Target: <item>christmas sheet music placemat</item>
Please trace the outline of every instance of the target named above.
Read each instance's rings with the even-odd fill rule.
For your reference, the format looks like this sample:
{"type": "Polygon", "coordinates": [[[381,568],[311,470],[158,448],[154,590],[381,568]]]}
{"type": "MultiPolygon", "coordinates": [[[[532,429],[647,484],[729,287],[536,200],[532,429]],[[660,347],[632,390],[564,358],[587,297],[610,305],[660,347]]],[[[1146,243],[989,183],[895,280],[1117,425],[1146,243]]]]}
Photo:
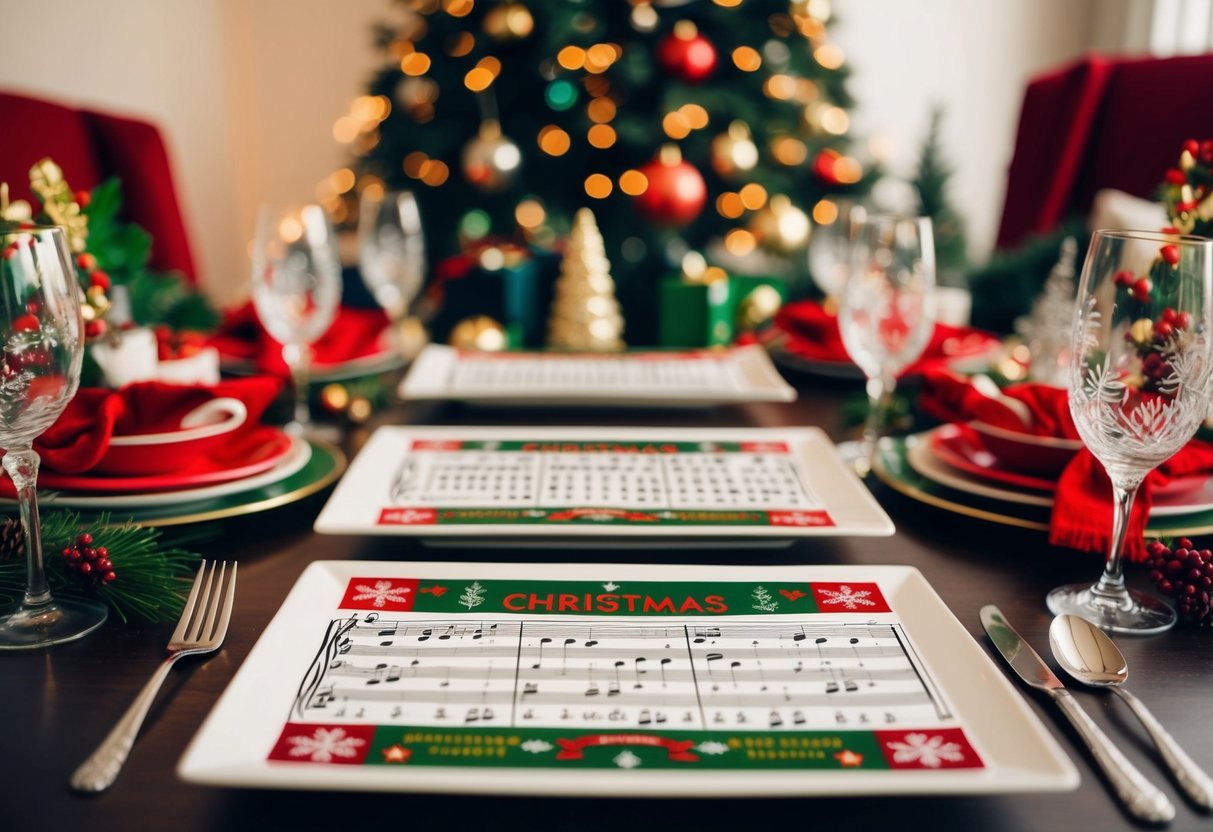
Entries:
{"type": "Polygon", "coordinates": [[[308,567],[192,743],[178,769],[187,781],[227,786],[523,794],[638,795],[778,795],[1048,791],[1075,788],[1078,773],[1016,692],[913,567],[755,567],[317,562],[308,567]]]}
{"type": "Polygon", "coordinates": [[[893,534],[893,522],[839,456],[830,440],[818,429],[749,429],[384,427],[377,430],[353,462],[314,524],[318,533],[408,535],[429,538],[475,538],[509,545],[546,537],[608,542],[626,538],[703,543],[728,541],[787,540],[800,536],[893,534]]]}
{"type": "Polygon", "coordinates": [[[778,373],[764,347],[752,345],[725,350],[643,351],[620,353],[508,352],[465,351],[441,345],[428,345],[414,362],[399,389],[404,400],[455,400],[485,404],[631,406],[701,406],[750,401],[793,401],[797,393],[778,373]]]}

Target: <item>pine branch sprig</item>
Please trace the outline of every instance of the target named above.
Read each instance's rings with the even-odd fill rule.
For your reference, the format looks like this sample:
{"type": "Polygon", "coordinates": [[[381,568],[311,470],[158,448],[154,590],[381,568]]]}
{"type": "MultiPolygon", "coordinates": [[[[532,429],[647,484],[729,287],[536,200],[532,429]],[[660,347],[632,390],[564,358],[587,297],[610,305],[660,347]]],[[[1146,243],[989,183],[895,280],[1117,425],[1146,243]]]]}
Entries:
{"type": "MultiPolygon", "coordinates": [[[[65,597],[101,597],[124,624],[133,619],[155,622],[173,621],[180,615],[191,578],[200,559],[199,555],[176,547],[160,548],[161,531],[130,522],[114,526],[108,513],[84,524],[79,515],[69,509],[47,513],[42,520],[44,558],[47,578],[52,594],[65,597]],[[65,564],[61,552],[72,545],[82,532],[91,535],[95,545],[106,547],[118,578],[109,584],[92,585],[83,581],[65,564]]],[[[13,557],[0,562],[0,603],[12,603],[20,599],[24,591],[26,576],[25,557],[13,557]]]]}

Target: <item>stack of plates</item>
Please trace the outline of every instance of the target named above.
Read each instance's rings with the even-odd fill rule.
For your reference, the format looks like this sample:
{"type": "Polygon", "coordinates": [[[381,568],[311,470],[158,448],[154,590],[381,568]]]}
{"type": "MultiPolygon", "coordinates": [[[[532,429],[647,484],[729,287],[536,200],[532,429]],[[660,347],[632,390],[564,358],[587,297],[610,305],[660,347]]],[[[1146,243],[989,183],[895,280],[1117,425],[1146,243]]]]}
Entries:
{"type": "MultiPolygon", "coordinates": [[[[119,476],[88,474],[63,474],[44,469],[39,476],[40,502],[44,509],[69,508],[91,518],[108,512],[116,523],[130,520],[153,527],[205,521],[256,512],[299,500],[330,485],[345,469],[345,459],[339,448],[317,441],[292,438],[276,428],[260,427],[198,458],[185,462],[171,473],[119,476]]],[[[14,495],[10,479],[0,479],[0,492],[10,504],[14,495]]]]}
{"type": "MultiPolygon", "coordinates": [[[[1012,465],[989,451],[981,434],[966,424],[950,424],[907,438],[884,442],[875,469],[879,478],[893,489],[919,501],[960,514],[1009,525],[1040,530],[1048,530],[1059,471],[1031,471],[1012,465]]],[[[1152,506],[1147,532],[1152,536],[1210,533],[1213,529],[1213,478],[1203,475],[1175,479],[1166,486],[1152,490],[1152,506]]]]}

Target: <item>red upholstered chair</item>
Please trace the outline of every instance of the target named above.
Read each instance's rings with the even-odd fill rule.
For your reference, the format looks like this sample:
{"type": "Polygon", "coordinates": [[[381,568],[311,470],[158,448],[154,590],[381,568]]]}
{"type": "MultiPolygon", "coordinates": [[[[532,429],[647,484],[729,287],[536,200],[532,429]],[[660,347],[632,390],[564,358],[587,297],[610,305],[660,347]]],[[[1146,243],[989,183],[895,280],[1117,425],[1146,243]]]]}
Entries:
{"type": "Polygon", "coordinates": [[[61,167],[71,187],[88,190],[113,175],[122,179],[125,219],[143,227],[152,237],[151,267],[163,271],[180,271],[193,283],[198,278],[174,185],[167,150],[157,127],[147,122],[85,109],[78,109],[23,95],[0,92],[0,179],[9,184],[12,199],[32,199],[28,184],[28,171],[34,163],[49,156],[61,167]]]}
{"type": "Polygon", "coordinates": [[[1110,187],[1143,198],[1154,198],[1166,170],[1175,164],[1184,140],[1213,138],[1213,73],[1213,54],[1162,59],[1089,57],[1030,81],[1022,107],[997,243],[999,248],[1013,247],[1031,234],[1047,232],[1069,216],[1086,216],[1097,191],[1110,187]]]}

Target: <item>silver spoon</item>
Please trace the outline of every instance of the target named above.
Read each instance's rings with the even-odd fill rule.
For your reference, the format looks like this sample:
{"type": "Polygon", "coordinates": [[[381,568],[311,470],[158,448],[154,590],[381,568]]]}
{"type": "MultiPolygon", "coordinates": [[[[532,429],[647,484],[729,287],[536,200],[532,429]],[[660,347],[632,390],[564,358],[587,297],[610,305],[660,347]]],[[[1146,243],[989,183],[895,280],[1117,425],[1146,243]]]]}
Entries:
{"type": "Polygon", "coordinates": [[[1121,697],[1141,722],[1155,743],[1164,761],[1183,790],[1192,802],[1203,809],[1213,808],[1213,780],[1182,749],[1137,697],[1122,687],[1128,675],[1127,664],[1122,654],[1109,637],[1095,625],[1080,617],[1064,614],[1056,617],[1050,627],[1050,645],[1055,658],[1066,672],[1079,682],[1088,686],[1109,688],[1121,697]]]}

